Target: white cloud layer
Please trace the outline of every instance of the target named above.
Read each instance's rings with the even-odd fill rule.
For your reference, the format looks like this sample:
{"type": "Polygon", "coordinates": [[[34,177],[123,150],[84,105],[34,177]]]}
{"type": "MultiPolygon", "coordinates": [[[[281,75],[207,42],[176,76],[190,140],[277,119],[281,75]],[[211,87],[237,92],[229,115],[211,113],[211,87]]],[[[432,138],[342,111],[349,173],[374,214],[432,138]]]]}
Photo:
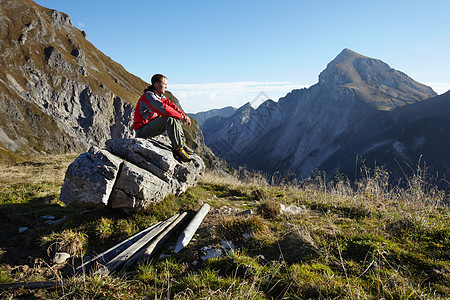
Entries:
{"type": "Polygon", "coordinates": [[[450,90],[450,83],[438,82],[426,82],[428,83],[424,83],[424,84],[429,86],[439,95],[444,93],[450,90]]]}
{"type": "Polygon", "coordinates": [[[290,82],[267,82],[247,81],[245,82],[215,83],[197,84],[169,84],[168,90],[172,92],[179,99],[184,110],[189,113],[194,113],[202,111],[230,106],[238,108],[248,102],[255,108],[268,99],[276,101],[294,89],[300,89],[309,86],[297,84],[290,82]]]}

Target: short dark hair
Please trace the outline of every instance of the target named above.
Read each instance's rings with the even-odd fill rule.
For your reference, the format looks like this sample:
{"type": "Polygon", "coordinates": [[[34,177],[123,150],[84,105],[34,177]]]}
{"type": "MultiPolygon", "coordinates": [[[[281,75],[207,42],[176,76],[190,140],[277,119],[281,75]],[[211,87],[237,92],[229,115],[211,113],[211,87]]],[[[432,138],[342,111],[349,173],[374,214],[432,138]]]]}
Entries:
{"type": "Polygon", "coordinates": [[[153,85],[158,82],[161,82],[163,78],[166,78],[167,80],[167,77],[161,74],[156,74],[152,76],[151,80],[151,84],[153,85]]]}

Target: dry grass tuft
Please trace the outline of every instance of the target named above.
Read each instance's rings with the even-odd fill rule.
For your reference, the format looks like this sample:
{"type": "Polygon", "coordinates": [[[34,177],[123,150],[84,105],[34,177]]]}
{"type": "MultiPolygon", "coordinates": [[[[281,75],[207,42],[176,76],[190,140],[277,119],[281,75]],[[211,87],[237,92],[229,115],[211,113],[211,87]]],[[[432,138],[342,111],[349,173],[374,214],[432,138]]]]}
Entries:
{"type": "Polygon", "coordinates": [[[66,252],[71,255],[78,256],[82,256],[87,241],[87,237],[85,233],[71,230],[72,229],[67,229],[60,233],[53,233],[49,235],[41,237],[41,245],[47,247],[47,252],[50,257],[52,253],[61,252],[66,252]]]}
{"type": "Polygon", "coordinates": [[[278,217],[281,213],[281,208],[280,203],[272,199],[266,199],[259,205],[257,210],[260,215],[264,218],[269,219],[278,217]]]}

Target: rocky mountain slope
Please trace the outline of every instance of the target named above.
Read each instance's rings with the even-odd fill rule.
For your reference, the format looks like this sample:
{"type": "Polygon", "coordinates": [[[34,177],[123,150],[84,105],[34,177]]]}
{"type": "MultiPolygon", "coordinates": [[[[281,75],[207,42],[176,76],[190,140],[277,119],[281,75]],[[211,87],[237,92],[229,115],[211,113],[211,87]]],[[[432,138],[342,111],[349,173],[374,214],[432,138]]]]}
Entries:
{"type": "MultiPolygon", "coordinates": [[[[383,131],[393,124],[386,119],[377,119],[380,114],[395,118],[392,112],[401,107],[407,107],[437,95],[432,89],[415,81],[402,72],[392,69],[385,62],[364,56],[345,48],[327,67],[319,76],[319,82],[307,89],[293,90],[277,103],[269,100],[255,110],[248,104],[238,109],[232,117],[219,119],[213,118],[206,121],[202,127],[206,142],[216,154],[224,158],[234,166],[246,166],[250,169],[260,170],[270,174],[278,171],[285,175],[294,173],[298,177],[310,176],[312,170],[326,165],[328,170],[334,170],[339,166],[335,163],[330,163],[329,159],[341,150],[349,154],[348,148],[367,134],[383,131]]],[[[352,157],[354,168],[356,156],[352,157]]]]}
{"type": "MultiPolygon", "coordinates": [[[[148,83],[129,73],[120,65],[97,49],[86,38],[86,33],[74,27],[69,16],[64,13],[42,7],[30,0],[0,1],[0,160],[20,160],[37,153],[85,152],[91,145],[104,146],[105,141],[111,138],[128,138],[134,136],[132,128],[133,106],[148,83]]],[[[204,145],[203,136],[197,125],[187,131],[190,146],[197,150],[209,165],[220,163],[211,151],[204,145]]],[[[168,91],[167,96],[179,106],[178,100],[168,91]]]]}
{"type": "Polygon", "coordinates": [[[393,173],[393,179],[409,175],[416,171],[418,165],[422,171],[427,171],[429,175],[441,178],[450,176],[450,133],[450,92],[410,105],[403,106],[390,111],[381,111],[373,116],[347,138],[348,142],[320,165],[319,169],[331,172],[338,170],[351,176],[358,176],[358,168],[355,168],[355,158],[360,157],[364,159],[364,164],[370,167],[377,165],[383,165],[393,173]]]}
{"type": "Polygon", "coordinates": [[[138,98],[140,91],[147,85],[142,80],[126,72],[124,68],[96,49],[86,38],[84,33],[73,26],[70,17],[60,12],[42,7],[29,0],[23,1],[2,1],[0,13],[0,65],[0,109],[1,113],[0,124],[2,156],[28,155],[33,153],[50,152],[83,151],[91,144],[102,144],[109,136],[122,137],[131,137],[130,125],[134,99],[138,98]]]}

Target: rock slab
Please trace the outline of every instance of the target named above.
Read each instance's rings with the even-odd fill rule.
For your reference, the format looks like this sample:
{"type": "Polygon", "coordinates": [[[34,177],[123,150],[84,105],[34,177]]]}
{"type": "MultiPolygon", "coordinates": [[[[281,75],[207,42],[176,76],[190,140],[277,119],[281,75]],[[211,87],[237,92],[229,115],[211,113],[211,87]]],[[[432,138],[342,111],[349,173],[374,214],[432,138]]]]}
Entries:
{"type": "Polygon", "coordinates": [[[165,135],[152,139],[113,139],[106,141],[106,149],[100,149],[92,146],[88,152],[81,155],[69,166],[61,192],[60,200],[66,204],[81,207],[102,207],[109,206],[113,208],[121,208],[125,210],[143,210],[151,204],[162,200],[170,194],[178,195],[184,192],[190,187],[195,186],[198,180],[203,176],[205,165],[201,158],[195,154],[191,155],[192,161],[187,163],[180,162],[173,157],[169,140],[165,135]]]}
{"type": "Polygon", "coordinates": [[[105,150],[100,149],[96,146],[92,146],[89,151],[77,157],[75,161],[69,165],[65,175],[65,179],[60,194],[60,200],[66,204],[78,207],[84,207],[88,208],[101,207],[108,205],[108,201],[114,185],[122,160],[118,157],[105,150]]]}
{"type": "Polygon", "coordinates": [[[117,180],[110,198],[110,203],[113,208],[122,208],[127,209],[131,208],[136,209],[143,209],[156,200],[161,200],[170,193],[173,191],[172,187],[167,183],[151,173],[128,162],[124,162],[123,166],[117,180]]]}

